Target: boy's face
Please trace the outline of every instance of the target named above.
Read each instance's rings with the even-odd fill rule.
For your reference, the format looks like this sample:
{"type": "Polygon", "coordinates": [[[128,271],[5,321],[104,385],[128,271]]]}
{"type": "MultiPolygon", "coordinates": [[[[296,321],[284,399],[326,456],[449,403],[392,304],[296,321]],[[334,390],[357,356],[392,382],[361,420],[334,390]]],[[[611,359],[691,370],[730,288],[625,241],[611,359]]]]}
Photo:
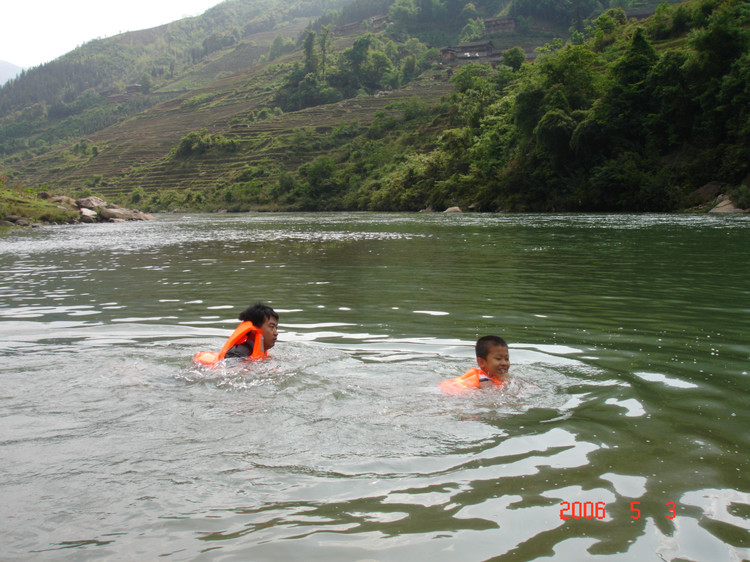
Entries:
{"type": "Polygon", "coordinates": [[[263,337],[264,346],[265,352],[275,345],[278,335],[278,323],[276,319],[270,316],[265,319],[264,324],[260,327],[260,331],[263,337]]]}
{"type": "Polygon", "coordinates": [[[510,365],[508,347],[500,345],[491,345],[486,358],[477,357],[477,362],[480,368],[491,377],[504,378],[507,376],[510,365]]]}

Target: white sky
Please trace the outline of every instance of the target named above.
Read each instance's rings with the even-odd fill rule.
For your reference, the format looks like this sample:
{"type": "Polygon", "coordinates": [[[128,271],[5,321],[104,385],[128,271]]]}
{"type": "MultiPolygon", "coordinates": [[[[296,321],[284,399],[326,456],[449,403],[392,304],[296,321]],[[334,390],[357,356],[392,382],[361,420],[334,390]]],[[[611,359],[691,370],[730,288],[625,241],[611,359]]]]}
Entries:
{"type": "Polygon", "coordinates": [[[223,0],[3,0],[0,10],[0,60],[26,68],[50,61],[93,39],[109,37],[122,32],[146,29],[187,17],[201,14],[223,0]]]}

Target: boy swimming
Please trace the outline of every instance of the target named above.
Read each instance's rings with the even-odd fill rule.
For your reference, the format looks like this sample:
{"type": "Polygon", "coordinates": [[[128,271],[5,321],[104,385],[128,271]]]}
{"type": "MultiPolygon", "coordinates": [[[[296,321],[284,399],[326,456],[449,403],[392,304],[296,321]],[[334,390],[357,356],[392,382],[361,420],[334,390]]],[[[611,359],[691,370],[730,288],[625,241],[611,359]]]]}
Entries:
{"type": "Polygon", "coordinates": [[[501,337],[490,335],[478,338],[475,347],[476,357],[478,368],[471,368],[461,376],[443,381],[439,385],[442,391],[447,394],[457,394],[485,387],[502,387],[507,381],[507,376],[510,365],[508,345],[501,337]]]}
{"type": "Polygon", "coordinates": [[[278,314],[270,307],[261,303],[256,303],[243,311],[239,316],[240,324],[235,330],[218,353],[212,352],[199,352],[194,355],[194,363],[212,366],[224,359],[233,357],[253,360],[262,359],[268,357],[268,350],[275,345],[278,335],[278,314]]]}
{"type": "Polygon", "coordinates": [[[226,353],[226,357],[234,357],[247,358],[253,356],[254,344],[254,339],[252,336],[259,334],[263,352],[263,356],[267,356],[267,351],[275,345],[278,335],[278,325],[279,315],[270,307],[261,303],[257,303],[245,309],[240,315],[238,319],[242,322],[251,322],[254,328],[248,335],[248,337],[245,341],[231,347],[226,353]]]}

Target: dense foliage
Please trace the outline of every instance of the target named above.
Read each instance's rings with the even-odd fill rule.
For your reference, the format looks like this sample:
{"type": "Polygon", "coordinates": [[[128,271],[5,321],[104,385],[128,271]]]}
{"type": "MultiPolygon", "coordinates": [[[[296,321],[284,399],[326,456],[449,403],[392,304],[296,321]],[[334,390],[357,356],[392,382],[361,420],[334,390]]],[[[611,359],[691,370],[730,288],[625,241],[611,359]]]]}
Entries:
{"type": "Polygon", "coordinates": [[[390,90],[403,85],[438,60],[440,55],[436,49],[429,49],[415,38],[400,45],[389,39],[367,34],[357,38],[352,47],[338,53],[330,53],[330,30],[327,25],[317,34],[309,30],[304,41],[304,59],[302,63],[295,63],[284,84],[276,94],[275,101],[282,110],[290,111],[312,106],[334,102],[360,94],[373,94],[380,90],[390,90]]]}
{"type": "MultiPolygon", "coordinates": [[[[750,5],[739,0],[704,0],[686,5],[660,8],[660,15],[641,28],[628,23],[621,10],[610,10],[598,18],[588,30],[590,38],[585,44],[549,45],[534,64],[526,64],[517,72],[506,66],[466,65],[452,78],[457,90],[436,118],[447,122],[435,146],[409,146],[419,142],[405,126],[387,142],[361,138],[352,143],[338,166],[329,167],[327,183],[358,188],[333,190],[330,197],[315,195],[313,207],[397,210],[460,205],[480,210],[536,210],[663,211],[690,204],[689,193],[712,180],[740,186],[750,171],[750,5]],[[689,39],[656,51],[652,43],[656,38],[674,37],[690,29],[689,39]],[[387,149],[396,142],[398,150],[387,149]]],[[[296,181],[312,189],[320,177],[300,169],[296,181]]]]}

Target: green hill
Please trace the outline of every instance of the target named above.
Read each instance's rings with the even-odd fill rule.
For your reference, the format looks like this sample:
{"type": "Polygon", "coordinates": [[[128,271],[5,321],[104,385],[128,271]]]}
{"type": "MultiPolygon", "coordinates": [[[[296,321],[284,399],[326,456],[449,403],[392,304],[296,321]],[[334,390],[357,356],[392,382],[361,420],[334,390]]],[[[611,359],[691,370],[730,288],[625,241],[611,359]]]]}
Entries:
{"type": "Polygon", "coordinates": [[[83,136],[118,122],[145,109],[190,89],[203,86],[225,74],[253,64],[267,52],[274,32],[294,37],[322,10],[323,2],[319,0],[317,11],[313,7],[314,2],[284,2],[280,0],[228,0],[198,17],[186,19],[151,29],[126,33],[110,38],[91,41],[55,60],[23,72],[19,77],[0,88],[0,155],[23,157],[43,153],[60,142],[83,136]],[[216,64],[227,51],[235,52],[241,59],[216,64]]]}
{"type": "MultiPolygon", "coordinates": [[[[202,17],[90,45],[102,65],[99,73],[95,87],[83,79],[23,105],[0,89],[2,169],[12,185],[71,194],[91,193],[149,210],[349,209],[412,210],[458,205],[479,210],[670,210],[701,203],[692,193],[707,181],[719,182],[739,200],[747,199],[748,149],[748,7],[740,1],[695,0],[672,6],[628,6],[654,15],[646,20],[629,19],[620,8],[602,12],[599,3],[519,0],[467,3],[430,0],[355,1],[323,13],[334,4],[299,3],[267,21],[266,11],[238,16],[246,1],[225,2],[202,17]],[[128,65],[112,54],[125,46],[131,50],[128,65]],[[148,75],[127,93],[144,68],[148,75]]],[[[32,88],[23,76],[10,86],[32,88]]]]}

